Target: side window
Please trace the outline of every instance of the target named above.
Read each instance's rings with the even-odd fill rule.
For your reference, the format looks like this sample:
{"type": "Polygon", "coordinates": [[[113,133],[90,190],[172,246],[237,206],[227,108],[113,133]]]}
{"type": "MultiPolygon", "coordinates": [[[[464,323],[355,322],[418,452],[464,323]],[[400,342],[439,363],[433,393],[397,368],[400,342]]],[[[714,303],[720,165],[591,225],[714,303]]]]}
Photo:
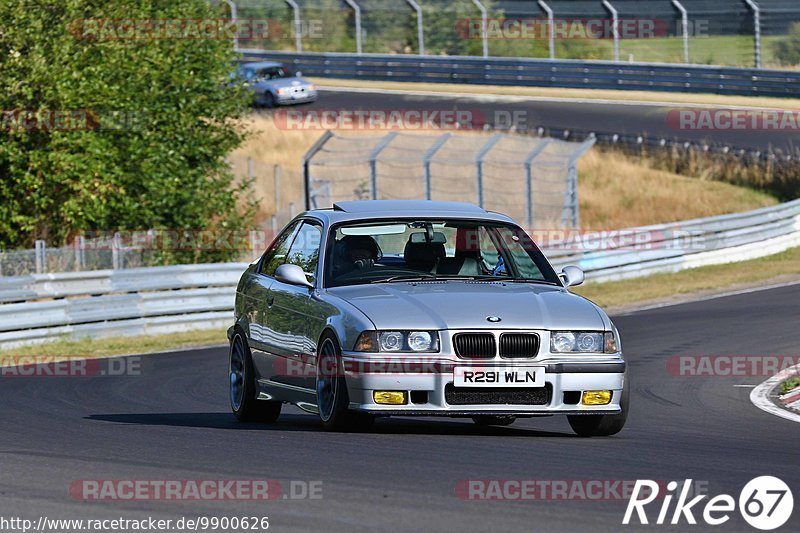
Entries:
{"type": "Polygon", "coordinates": [[[317,265],[319,260],[321,236],[321,226],[307,222],[306,221],[300,229],[295,238],[288,253],[286,263],[300,266],[307,274],[316,274],[317,265]]]}
{"type": "Polygon", "coordinates": [[[261,261],[260,268],[261,273],[269,276],[273,276],[277,267],[284,263],[288,254],[289,248],[300,226],[300,221],[297,221],[286,229],[276,240],[264,255],[261,261]]]}

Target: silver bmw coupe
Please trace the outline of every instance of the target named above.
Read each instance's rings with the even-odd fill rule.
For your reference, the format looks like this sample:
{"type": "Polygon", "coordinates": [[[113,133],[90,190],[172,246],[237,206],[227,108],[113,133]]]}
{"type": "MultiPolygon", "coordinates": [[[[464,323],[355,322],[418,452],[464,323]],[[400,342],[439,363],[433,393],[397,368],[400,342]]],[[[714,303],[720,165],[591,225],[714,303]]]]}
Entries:
{"type": "Polygon", "coordinates": [[[469,417],[480,425],[506,425],[521,417],[566,415],[571,428],[580,436],[609,436],[623,429],[629,407],[629,382],[617,330],[603,309],[567,289],[584,281],[582,270],[566,266],[559,275],[530,238],[511,218],[466,203],[423,201],[352,201],[300,214],[281,232],[260,259],[250,264],[237,286],[234,323],[229,329],[230,351],[229,368],[231,409],[238,420],[275,422],[285,402],[318,415],[325,430],[365,429],[380,415],[469,417]]]}

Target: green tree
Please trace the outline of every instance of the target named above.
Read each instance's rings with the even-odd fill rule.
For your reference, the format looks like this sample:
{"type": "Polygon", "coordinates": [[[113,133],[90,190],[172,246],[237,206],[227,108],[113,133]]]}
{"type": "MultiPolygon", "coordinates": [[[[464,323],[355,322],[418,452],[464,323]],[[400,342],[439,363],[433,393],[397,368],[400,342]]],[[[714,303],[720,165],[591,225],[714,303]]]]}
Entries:
{"type": "MultiPolygon", "coordinates": [[[[37,237],[56,245],[82,232],[152,228],[186,230],[190,229],[237,230],[249,224],[253,206],[246,200],[247,183],[236,184],[224,157],[244,140],[238,120],[250,102],[244,89],[229,85],[228,77],[235,59],[231,39],[211,34],[197,35],[188,20],[211,20],[229,16],[205,0],[38,0],[31,2],[6,3],[0,11],[0,108],[4,111],[0,139],[0,247],[29,247],[37,237]],[[130,34],[131,23],[142,21],[185,21],[179,30],[160,33],[143,25],[139,33],[130,34]],[[75,121],[72,129],[47,120],[66,114],[75,121]],[[17,120],[27,112],[38,112],[40,119],[24,125],[17,120]],[[82,116],[89,116],[87,129],[82,116]]],[[[161,261],[225,259],[231,253],[165,254],[161,261]]]]}

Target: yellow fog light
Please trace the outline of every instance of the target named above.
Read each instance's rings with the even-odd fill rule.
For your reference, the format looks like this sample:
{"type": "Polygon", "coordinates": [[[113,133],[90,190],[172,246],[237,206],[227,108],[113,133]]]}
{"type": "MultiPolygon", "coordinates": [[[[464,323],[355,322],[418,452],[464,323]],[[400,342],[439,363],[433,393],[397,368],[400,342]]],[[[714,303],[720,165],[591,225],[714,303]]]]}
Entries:
{"type": "Polygon", "coordinates": [[[407,403],[406,395],[406,391],[373,391],[373,400],[378,404],[397,405],[403,405],[407,403]]]}
{"type": "Polygon", "coordinates": [[[606,405],[610,403],[612,396],[612,390],[596,390],[594,391],[584,391],[582,398],[582,405],[606,405]]]}

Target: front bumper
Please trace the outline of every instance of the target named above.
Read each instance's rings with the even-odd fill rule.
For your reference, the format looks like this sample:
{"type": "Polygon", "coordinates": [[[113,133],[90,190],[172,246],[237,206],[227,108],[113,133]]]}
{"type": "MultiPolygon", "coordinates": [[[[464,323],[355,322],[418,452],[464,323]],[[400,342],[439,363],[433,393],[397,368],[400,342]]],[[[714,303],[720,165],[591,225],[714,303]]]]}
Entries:
{"type": "MultiPolygon", "coordinates": [[[[461,360],[445,356],[427,357],[371,355],[360,353],[343,353],[343,362],[351,409],[381,415],[466,416],[481,414],[511,414],[519,416],[537,416],[557,414],[615,414],[620,412],[620,400],[624,382],[626,363],[620,356],[604,357],[600,360],[565,360],[560,358],[492,361],[461,360]],[[545,390],[538,390],[540,400],[536,404],[512,403],[448,403],[448,391],[452,400],[454,391],[465,392],[464,388],[454,389],[454,366],[497,367],[504,369],[527,366],[536,366],[544,369],[545,390]],[[599,406],[581,405],[580,395],[587,390],[612,390],[612,398],[610,404],[599,406]],[[374,403],[373,394],[375,390],[388,391],[406,391],[406,405],[386,405],[374,403]]],[[[535,390],[518,388],[506,388],[499,392],[535,390]]],[[[482,389],[469,387],[470,392],[482,389]]]]}
{"type": "Polygon", "coordinates": [[[277,95],[274,102],[278,105],[291,105],[314,102],[318,99],[318,95],[317,91],[304,91],[306,92],[283,95],[277,95]]]}

